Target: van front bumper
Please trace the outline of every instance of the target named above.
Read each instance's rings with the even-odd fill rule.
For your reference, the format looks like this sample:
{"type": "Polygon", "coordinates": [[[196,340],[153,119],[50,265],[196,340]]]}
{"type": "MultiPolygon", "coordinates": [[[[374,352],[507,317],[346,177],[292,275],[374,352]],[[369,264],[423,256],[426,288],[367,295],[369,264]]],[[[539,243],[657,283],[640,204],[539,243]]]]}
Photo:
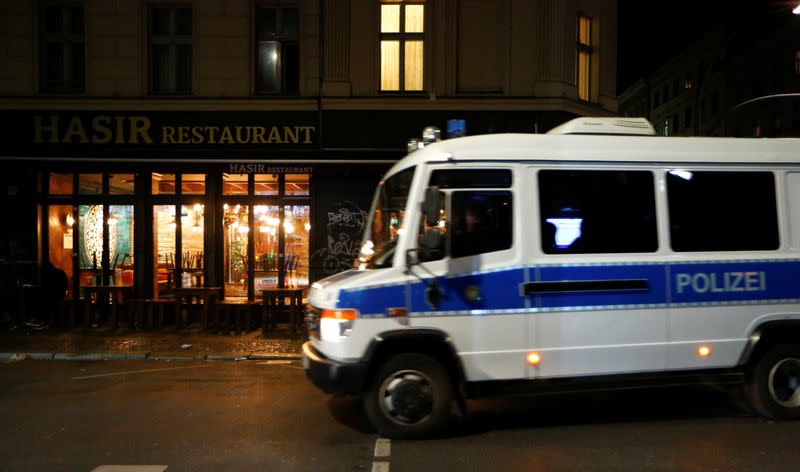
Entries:
{"type": "Polygon", "coordinates": [[[310,340],[302,345],[302,360],[306,374],[315,386],[327,393],[360,393],[362,389],[367,367],[365,363],[344,363],[328,359],[314,348],[310,340]]]}

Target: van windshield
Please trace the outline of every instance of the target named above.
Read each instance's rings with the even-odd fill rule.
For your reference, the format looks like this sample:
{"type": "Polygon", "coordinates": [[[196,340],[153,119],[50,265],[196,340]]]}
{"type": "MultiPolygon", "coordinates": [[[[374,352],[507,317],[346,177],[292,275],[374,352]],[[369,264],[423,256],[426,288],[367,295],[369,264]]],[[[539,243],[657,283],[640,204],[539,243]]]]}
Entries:
{"type": "Polygon", "coordinates": [[[375,268],[390,267],[399,235],[399,231],[402,226],[415,168],[411,167],[400,172],[381,182],[378,186],[372,211],[359,256],[360,265],[366,264],[366,268],[375,268]]]}

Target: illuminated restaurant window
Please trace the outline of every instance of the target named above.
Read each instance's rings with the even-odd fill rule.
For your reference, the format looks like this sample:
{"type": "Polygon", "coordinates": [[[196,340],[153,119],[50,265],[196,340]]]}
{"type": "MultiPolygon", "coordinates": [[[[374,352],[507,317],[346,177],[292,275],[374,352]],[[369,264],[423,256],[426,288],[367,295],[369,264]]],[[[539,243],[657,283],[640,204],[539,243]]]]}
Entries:
{"type": "Polygon", "coordinates": [[[97,195],[102,194],[102,176],[101,172],[96,174],[79,174],[79,194],[86,195],[97,195]]]}
{"type": "Polygon", "coordinates": [[[56,267],[64,271],[67,276],[68,281],[67,288],[67,299],[73,299],[73,263],[72,254],[74,245],[73,241],[74,229],[73,205],[50,205],[48,209],[49,261],[56,267]]]}
{"type": "Polygon", "coordinates": [[[181,194],[205,194],[205,174],[181,174],[181,194]]]}
{"type": "Polygon", "coordinates": [[[577,63],[578,61],[577,74],[577,81],[579,96],[580,100],[590,100],[591,86],[591,64],[593,48],[591,41],[591,18],[581,15],[578,20],[577,63]]]}
{"type": "Polygon", "coordinates": [[[85,58],[84,17],[83,7],[75,2],[66,3],[60,2],[46,2],[42,10],[41,27],[41,81],[43,92],[83,92],[85,87],[85,58]]]}
{"type": "Polygon", "coordinates": [[[248,297],[248,236],[250,232],[249,221],[249,207],[245,205],[225,203],[223,207],[224,253],[224,272],[225,276],[224,291],[226,297],[248,297]]]}
{"type": "Polygon", "coordinates": [[[155,205],[153,209],[154,242],[153,246],[154,272],[154,283],[156,298],[162,298],[171,293],[175,287],[176,247],[176,205],[155,205]]]}
{"type": "Polygon", "coordinates": [[[51,195],[71,195],[73,192],[73,174],[65,173],[51,173],[49,176],[49,182],[48,193],[51,195]]]}
{"type": "Polygon", "coordinates": [[[262,7],[256,7],[256,64],[255,91],[259,94],[297,94],[299,90],[299,12],[298,8],[262,7]]]}
{"type": "Polygon", "coordinates": [[[247,195],[249,187],[248,182],[248,174],[233,174],[223,173],[223,195],[247,195]]]}
{"type": "Polygon", "coordinates": [[[109,194],[134,194],[134,174],[109,174],[109,194]]]}
{"type": "Polygon", "coordinates": [[[159,6],[151,8],[149,26],[149,91],[154,94],[187,94],[192,92],[192,6],[159,6]]]}
{"type": "Polygon", "coordinates": [[[176,193],[175,174],[163,174],[154,172],[151,177],[152,181],[152,195],[171,195],[176,193]]]}
{"type": "Polygon", "coordinates": [[[181,210],[181,286],[185,287],[194,286],[203,286],[205,273],[204,260],[204,204],[196,203],[191,205],[182,205],[181,210]]]}
{"type": "Polygon", "coordinates": [[[278,176],[274,174],[255,174],[254,179],[255,195],[278,195],[278,176]]]}
{"type": "Polygon", "coordinates": [[[287,174],[285,177],[285,195],[290,196],[309,196],[309,174],[287,174]]]}
{"type": "Polygon", "coordinates": [[[309,252],[310,210],[308,205],[285,206],[283,229],[285,244],[285,287],[301,287],[308,286],[309,280],[308,260],[309,252]]]}
{"type": "Polygon", "coordinates": [[[109,234],[109,263],[112,277],[111,284],[122,285],[133,285],[134,281],[134,209],[133,205],[110,205],[107,223],[109,234]]]}
{"type": "Polygon", "coordinates": [[[408,2],[384,0],[380,5],[381,29],[380,40],[381,62],[381,91],[423,91],[424,51],[424,3],[418,2],[408,2]]]}

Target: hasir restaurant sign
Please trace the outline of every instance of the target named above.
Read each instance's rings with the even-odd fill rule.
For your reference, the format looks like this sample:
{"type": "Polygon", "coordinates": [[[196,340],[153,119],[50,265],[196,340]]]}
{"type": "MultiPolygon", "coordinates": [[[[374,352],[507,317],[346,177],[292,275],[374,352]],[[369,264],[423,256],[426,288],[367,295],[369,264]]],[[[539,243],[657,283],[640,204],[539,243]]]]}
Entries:
{"type": "Polygon", "coordinates": [[[149,112],[87,111],[74,112],[54,111],[27,111],[0,113],[12,127],[6,129],[5,141],[24,154],[56,149],[61,151],[78,150],[84,152],[103,149],[156,150],[278,150],[318,148],[318,118],[315,112],[183,112],[169,111],[149,112]]]}

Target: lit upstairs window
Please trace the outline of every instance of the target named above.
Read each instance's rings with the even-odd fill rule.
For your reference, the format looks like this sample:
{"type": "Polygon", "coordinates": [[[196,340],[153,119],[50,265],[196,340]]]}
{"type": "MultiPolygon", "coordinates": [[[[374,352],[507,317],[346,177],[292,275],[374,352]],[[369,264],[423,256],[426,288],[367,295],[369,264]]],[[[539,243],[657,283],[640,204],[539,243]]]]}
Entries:
{"type": "Polygon", "coordinates": [[[380,32],[381,78],[380,91],[423,91],[424,36],[424,3],[385,0],[380,3],[381,34],[380,32]]]}
{"type": "Polygon", "coordinates": [[[260,94],[283,94],[294,95],[299,94],[300,70],[299,38],[300,20],[299,8],[290,7],[257,7],[255,31],[256,35],[255,82],[255,93],[260,94]]]}
{"type": "Polygon", "coordinates": [[[579,96],[581,100],[590,100],[590,93],[591,63],[593,48],[591,42],[591,18],[586,16],[580,15],[578,19],[577,56],[577,81],[579,96]]]}

